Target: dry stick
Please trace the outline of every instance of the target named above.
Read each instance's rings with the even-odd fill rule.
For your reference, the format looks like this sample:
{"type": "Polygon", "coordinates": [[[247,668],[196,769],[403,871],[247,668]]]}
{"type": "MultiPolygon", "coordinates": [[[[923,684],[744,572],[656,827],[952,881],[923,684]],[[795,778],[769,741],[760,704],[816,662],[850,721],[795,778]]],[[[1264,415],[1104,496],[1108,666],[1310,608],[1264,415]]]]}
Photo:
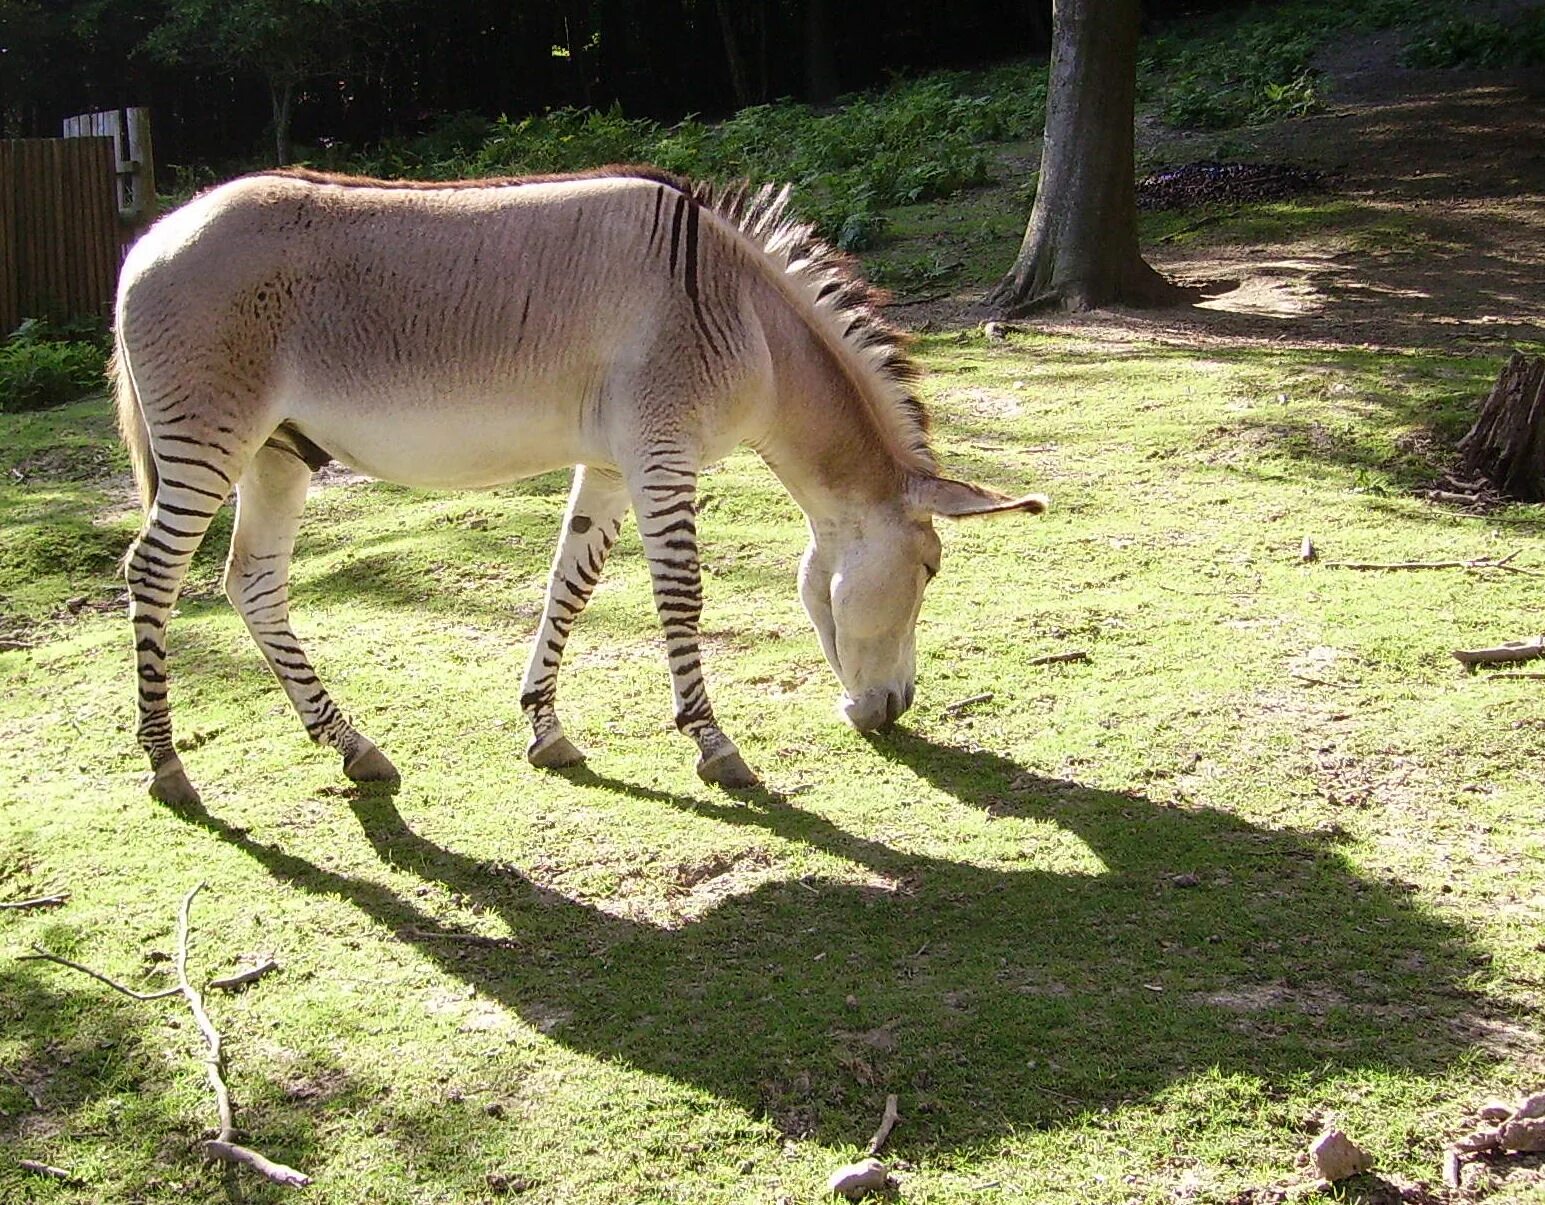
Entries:
{"type": "Polygon", "coordinates": [[[221,1035],[214,1027],[205,1010],[201,993],[191,985],[187,972],[191,902],[205,884],[199,882],[185,895],[179,913],[178,944],[175,962],[178,983],[177,987],[154,993],[136,992],[89,968],[34,946],[34,953],[21,958],[50,961],[83,973],[136,1000],[153,1000],[181,994],[187,1002],[210,1051],[205,1063],[208,1077],[215,1094],[220,1125],[217,1137],[204,1143],[205,1154],[210,1158],[249,1166],[272,1181],[289,1186],[303,1186],[310,1183],[310,1178],[297,1170],[272,1162],[260,1154],[232,1141],[235,1131],[233,1109],[224,1079],[224,1065],[221,1035]]]}
{"type": "Polygon", "coordinates": [[[1503,558],[1484,557],[1465,560],[1402,562],[1370,562],[1332,561],[1322,562],[1325,567],[1372,571],[1422,570],[1433,569],[1461,569],[1477,571],[1496,570],[1536,577],[1545,576],[1539,572],[1514,566],[1509,563],[1520,553],[1516,551],[1503,558]]]}
{"type": "Polygon", "coordinates": [[[205,1010],[201,993],[192,985],[186,973],[190,923],[189,916],[192,901],[204,884],[195,885],[184,898],[179,915],[179,939],[175,965],[180,989],[209,1048],[209,1056],[205,1061],[208,1078],[215,1095],[220,1127],[216,1138],[205,1143],[206,1155],[215,1159],[249,1166],[272,1181],[291,1186],[303,1186],[310,1183],[310,1177],[290,1167],[272,1162],[260,1154],[233,1142],[235,1130],[233,1109],[225,1082],[222,1037],[213,1025],[205,1010]]]}
{"type": "Polygon", "coordinates": [[[32,1174],[71,1183],[75,1178],[69,1171],[34,1160],[28,1159],[20,1159],[17,1164],[19,1168],[32,1174]]]}
{"type": "Polygon", "coordinates": [[[66,903],[69,897],[67,893],[51,895],[16,901],[0,902],[0,909],[30,909],[60,906],[66,903]]]}
{"type": "Polygon", "coordinates": [[[1516,679],[1545,680],[1545,673],[1516,671],[1505,671],[1486,675],[1487,680],[1506,679],[1516,679]]]}
{"type": "Polygon", "coordinates": [[[947,714],[956,714],[978,704],[990,702],[995,698],[994,692],[984,692],[947,704],[942,710],[947,714]]]}
{"type": "Polygon", "coordinates": [[[1482,664],[1520,662],[1545,657],[1545,636],[1539,636],[1527,641],[1509,642],[1497,647],[1471,650],[1453,650],[1452,656],[1467,666],[1482,664]]]}
{"type": "Polygon", "coordinates": [[[414,940],[443,941],[505,949],[518,948],[519,940],[512,937],[495,937],[469,933],[438,932],[411,927],[402,930],[403,935],[414,940]]]}
{"type": "Polygon", "coordinates": [[[898,1099],[895,1094],[889,1094],[886,1098],[881,1124],[868,1145],[867,1153],[870,1157],[875,1156],[884,1145],[899,1120],[898,1099]]]}
{"type": "Polygon", "coordinates": [[[1090,661],[1090,654],[1085,650],[1074,650],[1066,652],[1045,655],[1031,659],[1026,665],[1035,666],[1064,663],[1085,662],[1090,661]]]}
{"type": "Polygon", "coordinates": [[[127,987],[110,978],[76,962],[50,952],[35,944],[31,947],[33,953],[19,956],[21,961],[41,960],[55,963],[85,974],[105,984],[127,997],[140,1001],[151,1001],[170,997],[181,993],[180,987],[172,987],[155,992],[143,993],[127,987]]]}
{"type": "Polygon", "coordinates": [[[250,983],[279,968],[279,964],[270,958],[262,964],[234,974],[209,981],[208,988],[230,991],[250,983]]]}

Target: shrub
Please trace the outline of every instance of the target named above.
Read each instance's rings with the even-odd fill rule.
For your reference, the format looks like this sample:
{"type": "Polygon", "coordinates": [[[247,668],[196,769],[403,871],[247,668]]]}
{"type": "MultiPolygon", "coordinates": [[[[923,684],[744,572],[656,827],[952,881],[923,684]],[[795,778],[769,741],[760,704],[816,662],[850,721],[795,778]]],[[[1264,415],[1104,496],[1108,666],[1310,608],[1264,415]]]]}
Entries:
{"type": "Polygon", "coordinates": [[[846,98],[843,106],[828,112],[786,100],[747,108],[714,125],[690,118],[672,126],[626,117],[617,107],[605,111],[566,109],[490,123],[463,114],[446,119],[425,135],[389,142],[364,155],[336,145],[318,156],[319,165],[367,174],[437,179],[570,171],[621,162],[646,162],[693,178],[793,184],[794,208],[829,237],[851,251],[870,244],[884,226],[883,208],[945,196],[989,178],[985,142],[1035,135],[1044,120],[1045,68],[1017,65],[980,73],[936,74],[923,80],[899,81],[883,91],[846,98]]]}
{"type": "Polygon", "coordinates": [[[1464,18],[1450,19],[1424,30],[1408,44],[1402,54],[1402,61],[1408,66],[1423,68],[1451,68],[1464,66],[1490,68],[1519,66],[1530,67],[1545,65],[1545,11],[1536,9],[1526,14],[1513,24],[1464,18]]]}
{"type": "Polygon", "coordinates": [[[67,402],[104,387],[105,340],[79,337],[101,326],[87,327],[77,323],[54,331],[37,319],[27,319],[0,346],[0,413],[41,409],[67,402]]]}

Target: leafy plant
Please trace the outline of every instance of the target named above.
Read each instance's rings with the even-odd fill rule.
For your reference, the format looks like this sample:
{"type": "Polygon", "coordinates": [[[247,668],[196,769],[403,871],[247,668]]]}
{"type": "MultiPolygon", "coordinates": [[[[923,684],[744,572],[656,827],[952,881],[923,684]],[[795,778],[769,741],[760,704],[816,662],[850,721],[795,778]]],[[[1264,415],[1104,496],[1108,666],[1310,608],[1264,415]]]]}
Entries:
{"type": "Polygon", "coordinates": [[[619,110],[555,109],[544,114],[487,123],[467,114],[449,118],[425,135],[386,143],[365,155],[335,146],[317,156],[322,165],[370,174],[437,179],[570,171],[621,162],[645,162],[695,178],[792,183],[796,208],[828,237],[851,251],[871,245],[884,227],[883,209],[943,197],[988,180],[986,143],[1034,135],[1044,119],[1045,69],[1018,65],[982,73],[950,73],[896,83],[883,91],[851,97],[831,113],[788,101],[750,107],[715,125],[690,118],[672,126],[626,116],[619,110]]]}
{"type": "Polygon", "coordinates": [[[105,364],[104,348],[100,339],[85,338],[91,328],[79,323],[55,331],[39,319],[26,319],[0,347],[0,412],[11,413],[45,408],[67,402],[102,387],[105,364]]]}
{"type": "Polygon", "coordinates": [[[1453,18],[1425,30],[1409,43],[1402,54],[1402,61],[1410,67],[1427,68],[1537,66],[1545,64],[1545,12],[1537,9],[1526,14],[1513,24],[1469,18],[1453,18]]]}

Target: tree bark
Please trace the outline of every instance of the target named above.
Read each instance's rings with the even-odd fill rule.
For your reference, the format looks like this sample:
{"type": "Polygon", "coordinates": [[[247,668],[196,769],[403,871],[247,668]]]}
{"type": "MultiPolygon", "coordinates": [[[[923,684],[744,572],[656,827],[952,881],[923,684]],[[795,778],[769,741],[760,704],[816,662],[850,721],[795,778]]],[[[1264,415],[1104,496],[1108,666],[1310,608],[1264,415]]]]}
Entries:
{"type": "Polygon", "coordinates": [[[282,167],[291,163],[291,124],[295,83],[288,79],[270,79],[270,87],[274,136],[277,160],[276,165],[282,167]]]}
{"type": "Polygon", "coordinates": [[[1545,357],[1528,358],[1514,352],[1500,374],[1473,427],[1458,444],[1460,463],[1449,478],[1487,486],[1510,498],[1524,502],[1545,501],[1545,357]]]}
{"type": "Polygon", "coordinates": [[[753,103],[745,62],[728,0],[716,0],[716,8],[726,55],[727,62],[737,109],[745,108],[753,103]]]}
{"type": "Polygon", "coordinates": [[[1052,0],[1053,27],[1045,134],[1037,193],[1016,263],[989,294],[988,302],[1004,316],[1015,317],[1043,308],[1086,310],[1113,304],[1148,306],[1179,304],[1196,296],[1164,279],[1142,259],[1137,240],[1134,133],[1139,0],[1052,0]]]}
{"type": "Polygon", "coordinates": [[[834,99],[838,91],[838,82],[835,53],[831,38],[830,8],[827,0],[807,0],[806,15],[806,79],[808,99],[812,104],[824,104],[834,99]]]}

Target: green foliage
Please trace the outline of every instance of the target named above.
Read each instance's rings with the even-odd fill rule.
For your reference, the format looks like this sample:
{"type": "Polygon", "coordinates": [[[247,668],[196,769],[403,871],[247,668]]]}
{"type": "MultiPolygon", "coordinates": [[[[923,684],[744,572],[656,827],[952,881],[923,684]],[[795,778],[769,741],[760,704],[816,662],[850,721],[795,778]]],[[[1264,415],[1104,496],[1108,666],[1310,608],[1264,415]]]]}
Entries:
{"type": "Polygon", "coordinates": [[[750,107],[715,125],[691,119],[669,127],[611,110],[556,109],[540,115],[488,123],[460,114],[418,138],[385,143],[369,154],[352,154],[345,147],[317,157],[326,166],[382,175],[437,179],[570,171],[614,163],[645,162],[695,178],[793,184],[796,209],[847,250],[868,247],[883,227],[882,209],[946,196],[989,179],[985,143],[1033,135],[1044,120],[1045,69],[1023,65],[974,75],[956,73],[900,82],[881,92],[856,96],[831,112],[787,101],[750,107]]]}
{"type": "Polygon", "coordinates": [[[105,356],[102,339],[88,337],[93,331],[89,325],[76,324],[54,328],[37,319],[27,319],[0,346],[0,412],[16,412],[45,408],[68,402],[103,387],[105,356]]]}
{"type": "Polygon", "coordinates": [[[1372,0],[1360,4],[1334,3],[1329,0],[1291,0],[1271,7],[1252,7],[1203,21],[1184,23],[1166,35],[1143,42],[1139,71],[1140,96],[1155,104],[1165,123],[1179,128],[1222,129],[1306,115],[1321,107],[1313,55],[1338,35],[1420,23],[1448,10],[1437,0],[1372,0]]]}
{"type": "Polygon", "coordinates": [[[1545,10],[1536,9],[1522,15],[1512,24],[1468,18],[1454,18],[1428,28],[1411,41],[1404,50],[1401,60],[1408,66],[1423,68],[1482,67],[1535,67],[1545,65],[1545,10]]]}

